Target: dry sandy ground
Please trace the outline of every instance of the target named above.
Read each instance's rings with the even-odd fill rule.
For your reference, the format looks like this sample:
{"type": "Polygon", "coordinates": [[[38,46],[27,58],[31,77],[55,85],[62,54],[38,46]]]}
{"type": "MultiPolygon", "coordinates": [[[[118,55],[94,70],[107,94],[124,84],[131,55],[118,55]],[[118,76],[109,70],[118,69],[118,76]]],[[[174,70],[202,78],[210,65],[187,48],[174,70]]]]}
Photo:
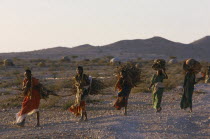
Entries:
{"type": "Polygon", "coordinates": [[[163,110],[157,114],[151,106],[151,93],[138,93],[130,95],[128,112],[128,116],[123,116],[122,111],[117,111],[112,107],[114,99],[113,95],[99,96],[91,96],[96,98],[105,100],[95,104],[89,104],[87,109],[89,118],[89,122],[77,123],[78,119],[74,117],[70,112],[64,111],[60,108],[53,108],[45,110],[41,109],[41,127],[35,128],[35,115],[28,117],[26,123],[25,127],[21,128],[16,127],[12,123],[14,120],[14,114],[20,109],[15,109],[3,111],[0,112],[0,138],[69,138],[73,139],[86,138],[119,139],[152,138],[150,139],[167,138],[185,138],[189,139],[196,138],[210,138],[210,85],[201,84],[197,85],[197,90],[207,91],[207,93],[195,93],[193,97],[193,113],[189,113],[188,111],[180,110],[179,106],[180,100],[180,92],[165,92],[162,103],[163,110]]]}

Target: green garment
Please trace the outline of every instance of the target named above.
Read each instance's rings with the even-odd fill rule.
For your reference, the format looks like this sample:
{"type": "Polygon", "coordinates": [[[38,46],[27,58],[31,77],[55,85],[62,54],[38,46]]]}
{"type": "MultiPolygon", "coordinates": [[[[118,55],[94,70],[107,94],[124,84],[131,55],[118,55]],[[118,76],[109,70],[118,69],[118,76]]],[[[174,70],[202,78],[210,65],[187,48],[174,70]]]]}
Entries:
{"type": "Polygon", "coordinates": [[[153,108],[157,109],[160,108],[161,104],[162,97],[164,89],[165,88],[156,88],[155,85],[157,82],[163,82],[164,78],[165,80],[166,78],[165,74],[161,74],[161,75],[154,74],[151,80],[152,88],[152,92],[153,104],[153,108]]]}
{"type": "Polygon", "coordinates": [[[195,79],[195,74],[193,73],[187,72],[186,76],[185,74],[184,84],[183,89],[184,87],[184,93],[183,93],[180,106],[181,106],[181,109],[184,109],[188,107],[192,108],[192,97],[194,89],[195,79]]]}
{"type": "Polygon", "coordinates": [[[207,73],[206,71],[205,82],[206,83],[210,83],[210,71],[208,71],[207,73]]]}
{"type": "Polygon", "coordinates": [[[160,108],[163,94],[164,88],[159,88],[157,92],[152,94],[153,100],[153,108],[156,109],[160,108]]]}

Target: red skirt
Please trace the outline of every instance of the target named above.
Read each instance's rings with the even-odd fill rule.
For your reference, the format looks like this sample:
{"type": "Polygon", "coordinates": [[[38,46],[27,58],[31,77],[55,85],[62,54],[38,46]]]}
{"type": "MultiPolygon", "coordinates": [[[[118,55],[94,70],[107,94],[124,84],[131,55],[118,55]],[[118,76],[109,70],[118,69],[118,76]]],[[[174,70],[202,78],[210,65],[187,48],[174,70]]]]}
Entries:
{"type": "Polygon", "coordinates": [[[82,114],[82,110],[83,111],[87,110],[85,108],[86,104],[85,101],[81,101],[79,106],[72,105],[69,109],[70,113],[71,112],[76,116],[78,116],[82,114]]]}
{"type": "Polygon", "coordinates": [[[31,98],[28,96],[25,97],[22,103],[22,107],[21,110],[18,115],[20,116],[26,114],[30,113],[30,112],[39,108],[40,100],[41,99],[40,94],[37,90],[33,90],[32,92],[32,96],[31,98]]]}
{"type": "Polygon", "coordinates": [[[118,110],[119,110],[123,107],[127,107],[128,101],[128,96],[124,97],[118,97],[114,105],[114,107],[118,110]]]}

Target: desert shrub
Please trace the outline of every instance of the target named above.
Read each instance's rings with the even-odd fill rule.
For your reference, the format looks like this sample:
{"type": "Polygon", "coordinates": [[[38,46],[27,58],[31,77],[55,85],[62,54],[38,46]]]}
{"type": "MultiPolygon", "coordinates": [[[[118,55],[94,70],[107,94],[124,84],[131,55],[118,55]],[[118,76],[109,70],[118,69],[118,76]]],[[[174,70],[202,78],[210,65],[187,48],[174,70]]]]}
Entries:
{"type": "Polygon", "coordinates": [[[54,79],[56,79],[58,74],[58,72],[53,72],[52,75],[54,79]]]}
{"type": "Polygon", "coordinates": [[[109,61],[113,58],[115,57],[113,56],[105,56],[105,59],[108,59],[109,61]]]}
{"type": "Polygon", "coordinates": [[[90,94],[93,95],[97,94],[102,93],[102,90],[106,87],[104,83],[100,80],[96,78],[93,78],[92,80],[91,91],[90,89],[90,94]]]}
{"type": "Polygon", "coordinates": [[[43,108],[50,108],[55,107],[57,103],[58,103],[61,98],[62,97],[54,96],[48,96],[50,97],[46,100],[41,100],[40,107],[43,108]]]}
{"type": "Polygon", "coordinates": [[[137,60],[137,61],[141,61],[142,59],[142,57],[138,57],[137,60]]]}
{"type": "Polygon", "coordinates": [[[69,57],[67,56],[63,56],[60,61],[61,62],[70,62],[71,61],[69,57]]]}
{"type": "Polygon", "coordinates": [[[77,55],[73,55],[73,56],[70,57],[74,59],[78,58],[78,56],[77,55]]]}
{"type": "Polygon", "coordinates": [[[69,101],[63,104],[62,107],[65,111],[66,110],[71,107],[74,103],[74,101],[73,100],[69,100],[69,101]]]}
{"type": "Polygon", "coordinates": [[[92,59],[93,64],[94,63],[97,63],[102,59],[98,58],[94,58],[96,59],[92,59]]]}
{"type": "Polygon", "coordinates": [[[169,59],[176,59],[178,57],[174,56],[169,56],[169,59]]]}
{"type": "Polygon", "coordinates": [[[45,67],[46,66],[45,62],[40,62],[36,65],[40,67],[45,67]]]}
{"type": "Polygon", "coordinates": [[[98,65],[109,65],[110,64],[107,60],[103,59],[101,59],[98,61],[98,65]]]}
{"type": "Polygon", "coordinates": [[[21,105],[21,103],[23,99],[23,97],[16,95],[18,96],[15,96],[11,98],[5,99],[1,101],[0,106],[2,108],[9,108],[20,107],[21,105]]]}
{"type": "Polygon", "coordinates": [[[30,62],[31,63],[37,63],[42,62],[46,62],[46,60],[44,59],[33,59],[29,60],[30,62]]]}
{"type": "Polygon", "coordinates": [[[43,85],[49,90],[54,91],[59,91],[65,88],[74,88],[73,84],[73,80],[54,80],[56,81],[49,83],[43,85]]]}
{"type": "Polygon", "coordinates": [[[14,79],[10,80],[12,79],[8,80],[2,81],[0,85],[0,88],[10,88],[14,86],[16,86],[21,87],[22,85],[22,78],[20,79],[21,78],[17,79],[14,79]]]}
{"type": "Polygon", "coordinates": [[[137,87],[132,88],[131,93],[138,93],[142,92],[147,93],[151,91],[148,90],[149,84],[147,84],[143,82],[139,84],[138,83],[137,87]]]}
{"type": "Polygon", "coordinates": [[[178,74],[174,75],[171,75],[175,77],[171,77],[169,74],[169,78],[166,80],[164,80],[165,88],[166,90],[170,90],[174,88],[183,84],[184,75],[178,74]]]}
{"type": "Polygon", "coordinates": [[[4,90],[6,91],[0,91],[0,96],[3,95],[1,96],[5,95],[9,95],[10,93],[11,92],[4,90]]]}
{"type": "Polygon", "coordinates": [[[202,90],[197,90],[195,91],[194,92],[194,93],[199,94],[204,94],[208,93],[202,90]]]}
{"type": "Polygon", "coordinates": [[[88,97],[86,101],[87,103],[96,104],[104,101],[102,100],[104,99],[92,99],[88,97]]]}

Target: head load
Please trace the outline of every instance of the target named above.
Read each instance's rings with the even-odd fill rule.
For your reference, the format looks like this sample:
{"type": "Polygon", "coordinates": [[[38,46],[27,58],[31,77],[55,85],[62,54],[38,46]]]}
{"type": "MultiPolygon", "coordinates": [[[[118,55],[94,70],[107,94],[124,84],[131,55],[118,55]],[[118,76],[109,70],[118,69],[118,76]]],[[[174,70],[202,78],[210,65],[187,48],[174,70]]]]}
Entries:
{"type": "Polygon", "coordinates": [[[154,70],[160,70],[165,69],[166,61],[163,59],[155,59],[153,64],[152,67],[154,70]]]}
{"type": "Polygon", "coordinates": [[[185,60],[183,66],[183,68],[186,72],[189,71],[196,73],[200,72],[202,67],[200,63],[194,59],[190,58],[190,59],[185,60]]]}
{"type": "Polygon", "coordinates": [[[135,84],[139,82],[140,81],[141,69],[138,67],[134,65],[136,64],[131,63],[128,63],[124,64],[116,68],[116,71],[115,71],[118,77],[122,77],[125,78],[130,77],[128,78],[132,79],[132,83],[135,84]]]}

